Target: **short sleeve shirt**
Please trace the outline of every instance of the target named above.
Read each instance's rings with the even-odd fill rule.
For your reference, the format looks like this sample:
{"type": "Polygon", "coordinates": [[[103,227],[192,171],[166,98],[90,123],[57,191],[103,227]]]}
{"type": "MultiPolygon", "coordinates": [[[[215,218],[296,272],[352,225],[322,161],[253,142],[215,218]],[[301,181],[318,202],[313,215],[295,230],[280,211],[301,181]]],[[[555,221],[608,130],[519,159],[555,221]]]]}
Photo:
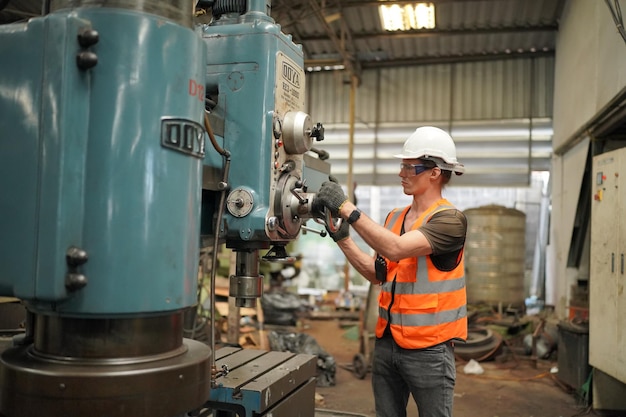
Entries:
{"type": "Polygon", "coordinates": [[[430,242],[432,250],[431,259],[437,268],[445,271],[454,269],[461,260],[461,255],[465,242],[467,227],[467,221],[465,216],[460,210],[454,209],[447,209],[434,214],[428,222],[422,225],[419,229],[430,242]]]}

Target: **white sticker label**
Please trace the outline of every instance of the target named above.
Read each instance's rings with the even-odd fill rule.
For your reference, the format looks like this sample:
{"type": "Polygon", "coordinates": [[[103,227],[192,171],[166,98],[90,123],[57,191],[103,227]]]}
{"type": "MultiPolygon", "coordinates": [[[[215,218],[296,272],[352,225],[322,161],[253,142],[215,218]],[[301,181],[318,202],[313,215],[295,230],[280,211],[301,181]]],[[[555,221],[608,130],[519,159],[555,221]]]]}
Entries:
{"type": "Polygon", "coordinates": [[[277,113],[283,115],[290,111],[301,111],[304,107],[304,92],[305,76],[304,69],[288,57],[283,52],[278,52],[277,55],[275,101],[277,113]]]}

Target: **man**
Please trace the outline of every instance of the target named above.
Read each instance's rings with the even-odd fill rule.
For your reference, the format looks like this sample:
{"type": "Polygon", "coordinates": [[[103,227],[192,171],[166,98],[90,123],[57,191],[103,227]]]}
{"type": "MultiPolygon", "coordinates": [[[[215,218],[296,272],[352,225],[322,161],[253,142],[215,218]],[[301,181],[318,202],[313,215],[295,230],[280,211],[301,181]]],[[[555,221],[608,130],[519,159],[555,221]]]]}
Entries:
{"type": "Polygon", "coordinates": [[[463,165],[457,162],[455,145],[451,137],[441,129],[429,126],[419,128],[405,141],[401,154],[394,156],[402,160],[399,174],[404,193],[413,197],[412,202],[408,207],[395,209],[387,216],[384,227],[377,224],[347,199],[340,185],[331,180],[323,184],[314,200],[314,207],[320,211],[329,210],[334,217],[342,219],[341,226],[330,233],[349,261],[360,274],[373,283],[382,285],[379,300],[379,316],[376,327],[376,338],[372,367],[372,381],[377,417],[405,417],[410,393],[418,406],[420,417],[448,417],[452,415],[453,396],[456,374],[453,341],[467,339],[467,319],[463,251],[467,227],[465,215],[442,197],[442,189],[450,180],[452,172],[460,176],[464,171],[463,165]],[[349,236],[349,224],[378,255],[374,258],[361,250],[349,236]]]}

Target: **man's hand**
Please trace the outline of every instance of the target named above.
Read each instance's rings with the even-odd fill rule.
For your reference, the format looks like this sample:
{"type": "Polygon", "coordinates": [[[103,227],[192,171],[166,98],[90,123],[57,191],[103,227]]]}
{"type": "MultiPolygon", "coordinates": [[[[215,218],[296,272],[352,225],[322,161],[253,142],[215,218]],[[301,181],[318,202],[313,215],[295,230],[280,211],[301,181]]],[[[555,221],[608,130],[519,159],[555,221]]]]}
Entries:
{"type": "Polygon", "coordinates": [[[331,176],[328,181],[324,182],[315,197],[313,203],[313,209],[321,213],[322,213],[324,207],[328,208],[333,216],[338,217],[339,215],[339,210],[348,199],[335,178],[331,176]]]}
{"type": "Polygon", "coordinates": [[[339,229],[335,232],[333,233],[326,225],[326,230],[327,230],[331,238],[336,242],[338,242],[347,238],[350,236],[349,229],[349,225],[346,220],[342,220],[339,229]]]}

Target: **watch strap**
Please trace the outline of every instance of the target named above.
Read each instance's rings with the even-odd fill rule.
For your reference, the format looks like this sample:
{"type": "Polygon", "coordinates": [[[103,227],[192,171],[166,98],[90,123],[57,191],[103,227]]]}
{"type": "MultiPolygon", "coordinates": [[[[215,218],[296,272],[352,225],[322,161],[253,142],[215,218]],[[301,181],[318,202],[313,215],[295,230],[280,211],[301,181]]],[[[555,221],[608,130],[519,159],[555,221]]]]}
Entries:
{"type": "Polygon", "coordinates": [[[358,209],[356,209],[352,211],[347,219],[348,224],[351,225],[359,219],[361,215],[361,211],[358,209]]]}

